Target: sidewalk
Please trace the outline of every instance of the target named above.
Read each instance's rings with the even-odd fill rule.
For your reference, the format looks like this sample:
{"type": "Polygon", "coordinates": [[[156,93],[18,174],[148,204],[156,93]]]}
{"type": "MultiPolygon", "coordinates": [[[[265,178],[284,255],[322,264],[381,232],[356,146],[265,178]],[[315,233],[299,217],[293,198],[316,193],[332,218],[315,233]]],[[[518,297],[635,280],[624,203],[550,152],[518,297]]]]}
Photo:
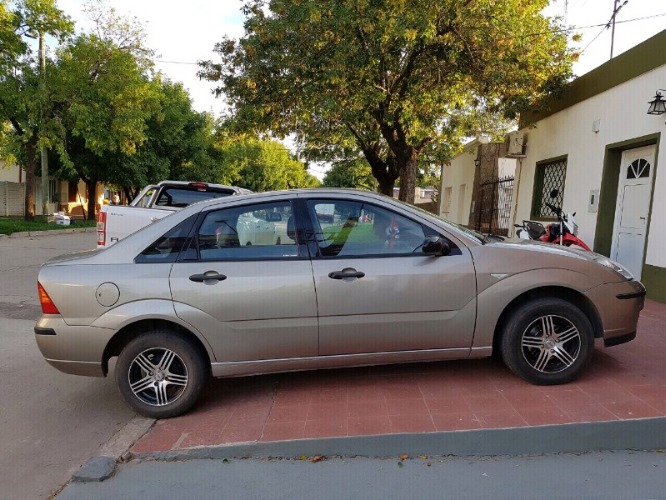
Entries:
{"type": "MultiPolygon", "coordinates": [[[[533,386],[517,378],[499,362],[491,359],[296,373],[210,381],[200,402],[191,412],[181,417],[156,422],[150,431],[134,444],[129,451],[136,457],[192,455],[197,450],[238,446],[244,451],[272,443],[345,438],[395,435],[396,439],[416,434],[434,437],[439,433],[457,435],[448,431],[488,431],[500,429],[523,429],[570,424],[579,429],[581,424],[602,424],[594,429],[605,429],[606,435],[615,433],[609,423],[623,424],[616,429],[637,429],[623,426],[645,422],[647,432],[658,432],[666,416],[666,338],[662,326],[666,321],[666,305],[648,300],[640,318],[637,339],[629,343],[606,349],[598,345],[588,370],[578,382],[561,386],[533,386]]],[[[597,435],[594,441],[601,450],[604,446],[597,435]]],[[[581,450],[591,449],[582,441],[581,450]]],[[[562,438],[556,431],[550,438],[562,438]]],[[[535,433],[523,434],[532,439],[535,433]]]]}

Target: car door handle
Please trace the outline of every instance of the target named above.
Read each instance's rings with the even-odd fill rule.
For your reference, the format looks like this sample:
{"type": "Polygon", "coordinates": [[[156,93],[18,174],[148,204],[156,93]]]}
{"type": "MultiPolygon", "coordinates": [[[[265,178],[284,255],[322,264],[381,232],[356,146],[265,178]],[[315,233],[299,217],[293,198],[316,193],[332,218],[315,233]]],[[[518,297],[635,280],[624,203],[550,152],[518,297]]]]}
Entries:
{"type": "Polygon", "coordinates": [[[333,279],[357,278],[363,278],[366,274],[363,272],[357,271],[353,269],[344,269],[340,271],[329,272],[328,276],[333,279]]]}
{"type": "Polygon", "coordinates": [[[194,274],[189,276],[189,280],[195,282],[210,284],[214,284],[215,281],[222,281],[228,278],[226,275],[220,274],[214,271],[209,271],[203,274],[194,274]]]}

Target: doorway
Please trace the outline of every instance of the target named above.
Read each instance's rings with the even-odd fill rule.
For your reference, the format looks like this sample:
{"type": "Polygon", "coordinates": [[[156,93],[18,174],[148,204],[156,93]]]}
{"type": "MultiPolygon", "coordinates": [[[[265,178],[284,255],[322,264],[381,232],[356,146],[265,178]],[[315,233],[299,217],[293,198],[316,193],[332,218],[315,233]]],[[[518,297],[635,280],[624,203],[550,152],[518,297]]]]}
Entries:
{"type": "Polygon", "coordinates": [[[652,184],[654,177],[655,146],[647,146],[623,151],[621,159],[614,221],[610,257],[628,269],[637,280],[641,279],[644,252],[652,191],[652,184]]]}

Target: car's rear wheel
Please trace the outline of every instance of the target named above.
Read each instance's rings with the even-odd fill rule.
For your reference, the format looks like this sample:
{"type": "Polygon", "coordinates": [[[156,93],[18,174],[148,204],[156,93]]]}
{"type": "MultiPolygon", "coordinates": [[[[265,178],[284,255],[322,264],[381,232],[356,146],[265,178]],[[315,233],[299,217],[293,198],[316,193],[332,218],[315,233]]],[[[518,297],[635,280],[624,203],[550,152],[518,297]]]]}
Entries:
{"type": "Polygon", "coordinates": [[[504,362],[515,374],[532,383],[542,385],[549,385],[567,383],[579,377],[593,352],[594,346],[593,330],[589,320],[579,308],[567,301],[556,298],[541,298],[523,305],[514,313],[505,325],[501,341],[501,352],[504,362]]]}
{"type": "Polygon", "coordinates": [[[170,418],[184,413],[195,404],[205,383],[207,373],[204,357],[200,351],[191,341],[168,330],[155,330],[141,335],[128,343],[119,355],[115,370],[116,382],[123,397],[132,408],[142,415],[154,418],[170,418]]]}

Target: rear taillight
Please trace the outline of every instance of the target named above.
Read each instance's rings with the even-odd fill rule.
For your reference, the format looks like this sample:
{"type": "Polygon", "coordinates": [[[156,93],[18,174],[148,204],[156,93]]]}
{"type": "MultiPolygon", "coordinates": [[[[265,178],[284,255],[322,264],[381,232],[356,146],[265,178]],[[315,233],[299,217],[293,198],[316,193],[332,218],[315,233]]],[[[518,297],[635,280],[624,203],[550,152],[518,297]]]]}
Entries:
{"type": "Polygon", "coordinates": [[[106,238],[106,228],[105,230],[106,225],[107,213],[103,211],[98,212],[97,225],[97,244],[101,246],[105,246],[106,238]]]}
{"type": "Polygon", "coordinates": [[[60,314],[57,308],[39,281],[38,284],[38,294],[43,314],[60,314]]]}
{"type": "Polygon", "coordinates": [[[208,187],[208,184],[204,183],[199,183],[191,182],[193,183],[189,183],[189,186],[200,191],[207,191],[208,187]]]}

